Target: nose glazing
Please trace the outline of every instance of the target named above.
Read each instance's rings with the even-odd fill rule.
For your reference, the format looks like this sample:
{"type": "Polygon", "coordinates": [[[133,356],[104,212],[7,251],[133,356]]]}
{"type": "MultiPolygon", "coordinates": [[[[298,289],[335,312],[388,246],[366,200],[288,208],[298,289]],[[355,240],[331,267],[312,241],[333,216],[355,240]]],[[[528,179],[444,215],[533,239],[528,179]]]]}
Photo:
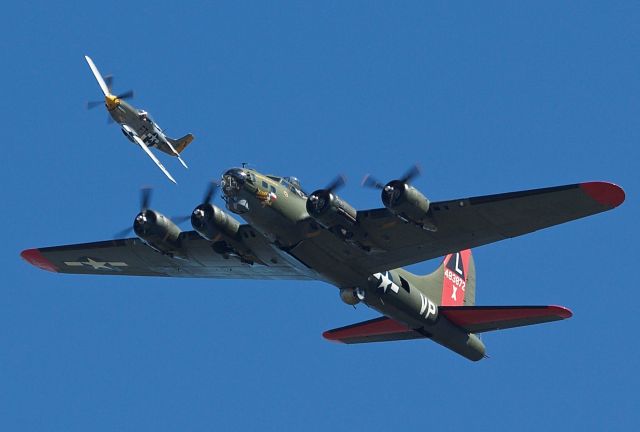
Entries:
{"type": "Polygon", "coordinates": [[[235,196],[242,187],[246,181],[247,175],[245,171],[239,168],[232,168],[225,172],[223,176],[222,188],[223,192],[226,196],[235,196]]]}

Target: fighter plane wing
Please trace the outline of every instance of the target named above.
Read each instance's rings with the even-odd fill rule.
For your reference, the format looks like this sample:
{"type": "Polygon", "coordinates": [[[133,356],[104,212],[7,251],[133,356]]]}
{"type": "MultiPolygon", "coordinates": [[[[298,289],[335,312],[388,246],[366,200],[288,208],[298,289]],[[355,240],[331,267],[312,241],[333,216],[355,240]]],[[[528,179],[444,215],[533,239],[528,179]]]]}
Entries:
{"type": "Polygon", "coordinates": [[[194,277],[228,279],[285,279],[304,280],[312,278],[287,261],[275,256],[267,260],[265,264],[250,264],[232,257],[226,258],[212,250],[211,243],[201,238],[196,232],[183,232],[182,243],[189,259],[177,259],[156,252],[137,238],[131,238],[26,250],[21,253],[22,257],[30,263],[44,270],[62,273],[138,276],[194,277]]]}
{"type": "Polygon", "coordinates": [[[142,140],[135,132],[132,128],[127,125],[123,125],[122,127],[129,135],[143,150],[154,162],[161,170],[167,177],[167,178],[175,184],[176,182],[175,180],[168,171],[147,146],[142,140]]]}
{"type": "Polygon", "coordinates": [[[437,202],[431,203],[430,209],[437,231],[433,232],[422,229],[413,224],[404,222],[384,208],[358,212],[358,223],[370,242],[380,248],[379,252],[357,257],[349,264],[362,268],[371,273],[404,266],[443,256],[447,254],[510,238],[612,209],[621,204],[625,197],[624,191],[617,185],[603,182],[589,182],[577,184],[437,202]]]}

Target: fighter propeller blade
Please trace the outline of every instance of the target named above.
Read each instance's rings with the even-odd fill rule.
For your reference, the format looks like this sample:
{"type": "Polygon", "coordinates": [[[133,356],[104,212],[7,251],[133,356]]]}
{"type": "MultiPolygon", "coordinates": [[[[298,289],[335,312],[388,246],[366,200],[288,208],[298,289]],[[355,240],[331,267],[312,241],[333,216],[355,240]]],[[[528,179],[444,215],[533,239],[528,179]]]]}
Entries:
{"type": "MultiPolygon", "coordinates": [[[[102,76],[90,57],[84,56],[90,68],[102,91],[105,97],[112,96],[113,75],[102,76]]],[[[121,99],[131,99],[134,95],[132,89],[121,94],[116,96],[116,98],[121,99]]],[[[103,102],[94,101],[90,101],[87,105],[88,110],[102,104],[103,102]]]]}
{"type": "Polygon", "coordinates": [[[104,76],[103,79],[104,80],[110,93],[113,87],[113,83],[114,79],[113,75],[109,74],[104,76]]]}
{"type": "Polygon", "coordinates": [[[125,92],[116,96],[118,97],[116,98],[125,100],[128,99],[133,98],[134,94],[133,90],[129,90],[125,92]]]}
{"type": "Polygon", "coordinates": [[[88,64],[104,95],[105,96],[111,95],[110,94],[110,90],[108,86],[90,57],[86,56],[85,57],[85,58],[88,64]]]}
{"type": "Polygon", "coordinates": [[[90,101],[88,102],[87,103],[87,109],[92,109],[101,105],[104,105],[104,101],[90,101]]]}

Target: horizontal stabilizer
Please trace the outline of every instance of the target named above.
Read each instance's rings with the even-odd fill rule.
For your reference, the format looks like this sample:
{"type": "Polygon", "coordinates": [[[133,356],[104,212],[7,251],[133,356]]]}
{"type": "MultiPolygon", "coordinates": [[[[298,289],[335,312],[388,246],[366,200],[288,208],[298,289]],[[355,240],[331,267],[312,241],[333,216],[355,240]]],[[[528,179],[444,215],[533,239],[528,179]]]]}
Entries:
{"type": "Polygon", "coordinates": [[[194,136],[192,134],[188,134],[178,139],[167,138],[170,143],[171,143],[175,150],[178,154],[182,153],[187,146],[194,140],[194,136]]]}
{"type": "Polygon", "coordinates": [[[571,317],[572,313],[569,309],[559,306],[441,306],[438,310],[439,314],[446,316],[451,322],[471,333],[478,333],[543,323],[565,319],[571,317]]]}
{"type": "Polygon", "coordinates": [[[425,336],[401,323],[385,316],[378,318],[323,332],[323,338],[333,341],[346,344],[350,344],[391,341],[424,338],[425,336]]]}

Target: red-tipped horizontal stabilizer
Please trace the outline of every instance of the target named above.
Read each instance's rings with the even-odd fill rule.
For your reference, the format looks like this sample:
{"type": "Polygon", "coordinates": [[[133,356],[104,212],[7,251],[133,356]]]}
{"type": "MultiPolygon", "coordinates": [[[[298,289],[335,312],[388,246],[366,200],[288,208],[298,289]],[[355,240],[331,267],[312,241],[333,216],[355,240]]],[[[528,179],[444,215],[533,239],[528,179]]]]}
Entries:
{"type": "Polygon", "coordinates": [[[347,344],[351,344],[413,339],[424,338],[425,336],[399,322],[384,316],[378,318],[323,332],[323,338],[336,342],[347,344]]]}
{"type": "Polygon", "coordinates": [[[443,306],[439,308],[439,313],[445,316],[453,323],[471,333],[479,333],[483,332],[537,324],[570,318],[573,314],[570,310],[561,306],[447,306],[443,306]]]}

